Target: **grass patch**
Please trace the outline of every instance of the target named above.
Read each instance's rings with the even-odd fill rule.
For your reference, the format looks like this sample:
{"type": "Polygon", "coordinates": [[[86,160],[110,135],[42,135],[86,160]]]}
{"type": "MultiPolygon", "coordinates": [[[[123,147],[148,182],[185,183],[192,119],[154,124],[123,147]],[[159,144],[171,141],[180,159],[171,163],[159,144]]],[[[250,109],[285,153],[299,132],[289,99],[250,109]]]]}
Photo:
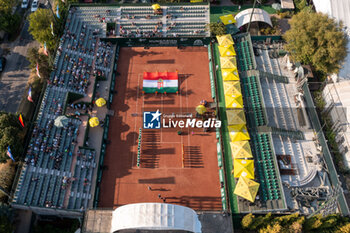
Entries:
{"type": "MultiPolygon", "coordinates": [[[[239,11],[238,6],[214,6],[210,7],[210,22],[216,22],[218,21],[220,16],[228,14],[236,14],[243,10],[248,9],[253,7],[253,5],[243,5],[239,11]]],[[[256,8],[259,8],[264,10],[270,14],[276,14],[276,10],[271,7],[273,6],[267,5],[258,5],[260,6],[256,6],[256,8]]]]}

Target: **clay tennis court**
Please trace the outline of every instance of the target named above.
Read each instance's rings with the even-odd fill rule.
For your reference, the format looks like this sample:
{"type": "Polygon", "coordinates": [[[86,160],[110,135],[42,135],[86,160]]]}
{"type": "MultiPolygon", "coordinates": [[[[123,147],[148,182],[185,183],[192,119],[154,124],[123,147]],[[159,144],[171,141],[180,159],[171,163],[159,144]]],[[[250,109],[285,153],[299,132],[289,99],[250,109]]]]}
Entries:
{"type": "Polygon", "coordinates": [[[222,210],[215,132],[204,132],[197,130],[193,134],[191,129],[184,129],[182,135],[178,135],[176,130],[154,129],[142,129],[141,160],[140,167],[137,166],[137,153],[139,130],[143,125],[142,113],[144,108],[158,110],[163,113],[174,110],[182,113],[193,112],[202,99],[212,101],[210,87],[208,56],[207,47],[188,47],[181,49],[174,47],[153,47],[146,49],[137,47],[129,48],[123,47],[120,51],[118,63],[118,73],[115,89],[117,93],[114,97],[111,109],[115,111],[114,116],[110,118],[109,133],[108,137],[111,142],[107,147],[99,199],[99,207],[106,208],[115,208],[124,204],[147,202],[164,202],[158,198],[158,194],[166,198],[166,203],[178,204],[190,207],[196,210],[222,210]],[[172,72],[177,70],[179,75],[179,94],[142,94],[143,72],[167,71],[172,72]],[[184,163],[182,160],[183,150],[184,148],[184,163]]]}

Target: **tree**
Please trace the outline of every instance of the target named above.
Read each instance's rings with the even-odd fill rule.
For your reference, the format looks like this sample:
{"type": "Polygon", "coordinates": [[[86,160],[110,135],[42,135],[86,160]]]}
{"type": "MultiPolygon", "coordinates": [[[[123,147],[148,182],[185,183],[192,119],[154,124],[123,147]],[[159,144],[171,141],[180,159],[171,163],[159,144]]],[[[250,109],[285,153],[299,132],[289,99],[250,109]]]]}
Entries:
{"type": "Polygon", "coordinates": [[[325,74],[336,73],[339,71],[342,62],[346,56],[346,45],[347,41],[341,24],[336,23],[334,19],[330,18],[326,15],[319,13],[312,13],[305,11],[301,11],[301,12],[293,16],[290,22],[291,28],[285,33],[284,38],[287,42],[286,49],[290,54],[292,59],[306,64],[311,64],[315,69],[315,70],[325,74]]]}
{"type": "MultiPolygon", "coordinates": [[[[12,161],[8,160],[6,164],[1,164],[0,167],[0,187],[8,193],[10,192],[15,174],[16,167],[14,163],[12,161]]],[[[4,193],[0,191],[0,202],[5,202],[8,200],[8,196],[4,193]]]]}
{"type": "Polygon", "coordinates": [[[284,233],[286,232],[283,228],[279,223],[274,223],[276,224],[271,224],[269,225],[265,228],[260,229],[259,232],[260,233],[284,233]]]}
{"type": "Polygon", "coordinates": [[[241,223],[243,229],[250,229],[251,226],[254,221],[255,216],[251,213],[246,215],[245,215],[242,220],[241,223]]]}
{"type": "Polygon", "coordinates": [[[30,48],[28,51],[27,58],[30,63],[29,67],[33,69],[35,69],[37,64],[39,65],[40,76],[43,78],[48,79],[50,76],[51,71],[52,73],[53,68],[52,64],[50,64],[48,56],[39,53],[37,48],[30,48]]]}
{"type": "Polygon", "coordinates": [[[49,9],[45,9],[39,8],[38,10],[33,13],[29,15],[29,30],[34,39],[43,44],[46,42],[48,50],[53,50],[55,49],[57,44],[56,43],[57,37],[53,35],[52,36],[51,26],[51,22],[54,26],[54,34],[58,36],[57,29],[53,16],[49,9]]]}
{"type": "Polygon", "coordinates": [[[15,31],[18,27],[20,20],[20,18],[18,14],[12,14],[12,9],[15,5],[15,1],[9,0],[0,0],[0,30],[3,30],[9,33],[11,33],[15,31]]]}
{"type": "Polygon", "coordinates": [[[0,162],[2,163],[6,162],[9,158],[7,154],[6,155],[7,147],[10,146],[12,154],[15,159],[16,160],[22,157],[24,151],[23,144],[23,137],[24,139],[23,131],[16,115],[10,113],[0,112],[0,162]]]}
{"type": "Polygon", "coordinates": [[[337,233],[346,233],[350,232],[350,223],[348,223],[344,225],[339,228],[336,232],[337,233]]]}
{"type": "Polygon", "coordinates": [[[207,25],[206,29],[208,32],[208,30],[210,31],[212,36],[216,36],[218,35],[220,36],[226,34],[226,28],[224,24],[222,23],[211,23],[207,25]]]}
{"type": "Polygon", "coordinates": [[[13,214],[12,210],[8,205],[1,203],[0,204],[0,233],[7,233],[12,232],[14,231],[14,227],[11,222],[11,221],[13,218],[13,214]]]}

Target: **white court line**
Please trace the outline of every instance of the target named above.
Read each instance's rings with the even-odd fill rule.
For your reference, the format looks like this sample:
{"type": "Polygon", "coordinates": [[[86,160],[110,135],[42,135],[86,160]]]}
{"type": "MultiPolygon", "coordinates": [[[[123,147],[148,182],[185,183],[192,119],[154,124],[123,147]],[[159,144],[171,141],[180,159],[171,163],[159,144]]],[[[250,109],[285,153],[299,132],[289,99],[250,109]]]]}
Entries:
{"type": "MultiPolygon", "coordinates": [[[[135,105],[136,111],[137,114],[138,112],[138,106],[139,90],[139,80],[140,80],[139,78],[140,74],[138,74],[137,80],[138,78],[137,92],[136,105],[135,103],[136,107],[135,105]]],[[[137,132],[137,121],[138,117],[135,118],[134,131],[137,132]]],[[[132,156],[132,164],[134,164],[134,156],[132,156]]],[[[136,134],[134,134],[134,141],[136,141],[136,134]]],[[[136,154],[137,156],[137,151],[136,154]]]]}
{"type": "MultiPolygon", "coordinates": [[[[186,85],[186,100],[187,112],[188,110],[188,93],[187,95],[188,91],[188,86],[187,77],[185,81],[186,85]]],[[[190,145],[190,131],[189,133],[190,129],[188,127],[188,148],[190,145]]],[[[190,153],[187,155],[189,156],[188,160],[190,161],[190,153]]]]}
{"type": "MultiPolygon", "coordinates": [[[[186,80],[186,98],[187,112],[189,110],[188,107],[188,94],[187,96],[188,91],[188,87],[187,78],[186,80]]],[[[188,146],[190,146],[190,136],[191,138],[190,133],[190,128],[188,128],[188,146]]]]}
{"type": "MultiPolygon", "coordinates": [[[[164,109],[163,100],[163,94],[159,94],[161,95],[161,111],[162,113],[164,109]]],[[[160,127],[161,131],[160,136],[160,142],[162,142],[162,133],[163,135],[162,131],[162,127],[160,127]]]]}

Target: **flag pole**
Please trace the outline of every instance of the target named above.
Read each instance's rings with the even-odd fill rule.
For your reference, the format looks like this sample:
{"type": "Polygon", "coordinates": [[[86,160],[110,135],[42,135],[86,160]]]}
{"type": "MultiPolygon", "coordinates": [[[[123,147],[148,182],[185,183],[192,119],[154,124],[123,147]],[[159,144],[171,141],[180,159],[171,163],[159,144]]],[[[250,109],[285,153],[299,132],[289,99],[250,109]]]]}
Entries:
{"type": "Polygon", "coordinates": [[[251,21],[254,13],[255,7],[257,0],[254,0],[254,2],[252,12],[250,16],[249,25],[248,23],[247,32],[249,33],[250,28],[251,24],[251,21]]]}

